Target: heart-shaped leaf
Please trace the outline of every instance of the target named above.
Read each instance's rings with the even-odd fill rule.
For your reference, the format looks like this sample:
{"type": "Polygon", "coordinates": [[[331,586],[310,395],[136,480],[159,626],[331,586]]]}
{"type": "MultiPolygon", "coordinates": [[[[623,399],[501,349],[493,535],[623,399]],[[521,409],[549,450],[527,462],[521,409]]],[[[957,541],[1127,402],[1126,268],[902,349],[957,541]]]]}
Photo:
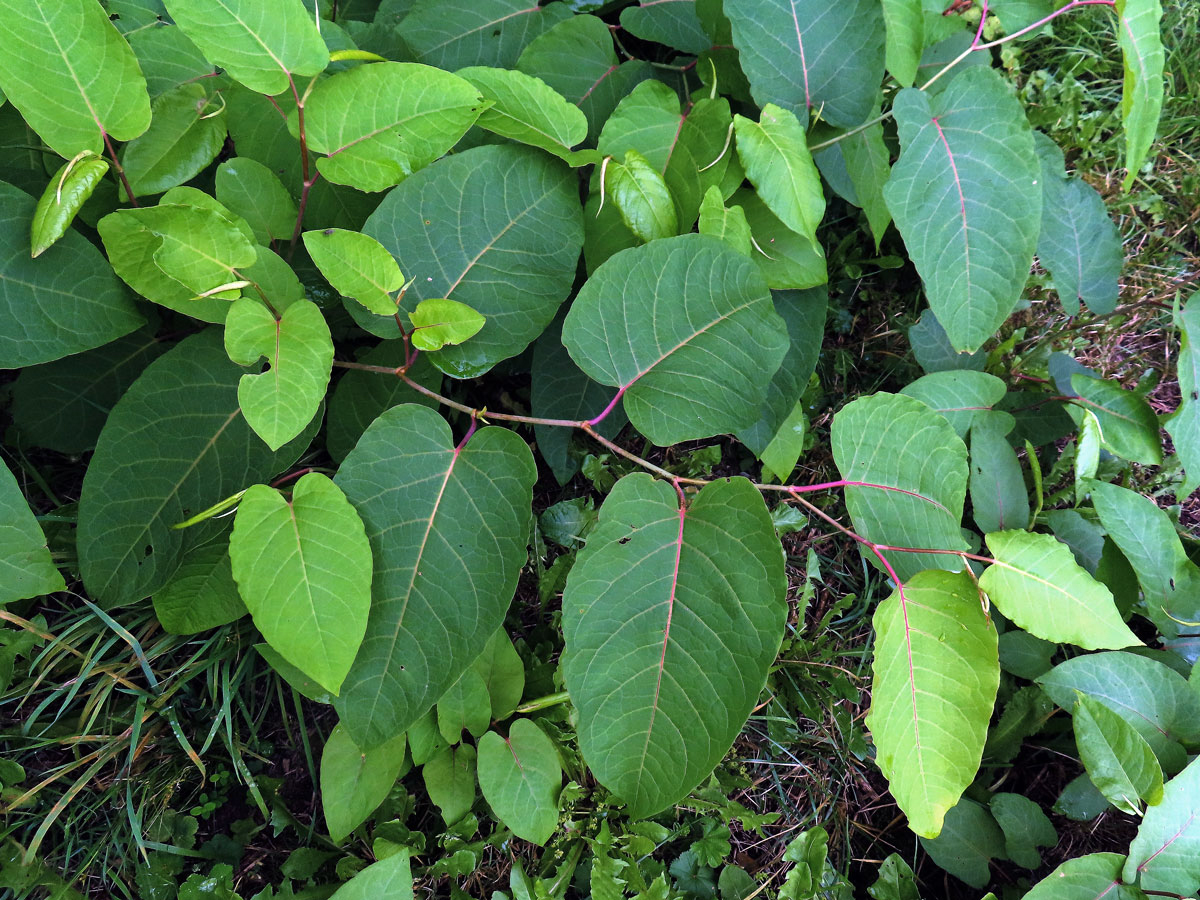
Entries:
{"type": "Polygon", "coordinates": [[[322,752],[320,767],[320,782],[323,810],[327,829],[333,842],[339,844],[374,812],[386,798],[404,768],[406,752],[406,740],[404,734],[370,751],[364,751],[357,746],[343,725],[339,724],[331,733],[322,752]]]}
{"type": "Polygon", "coordinates": [[[559,819],[558,800],[562,777],[560,760],[553,743],[533,721],[521,718],[512,723],[507,739],[492,731],[487,732],[479,742],[477,766],[480,789],[498,819],[518,837],[543,846],[555,831],[559,819]]]}
{"type": "Polygon", "coordinates": [[[468,305],[452,300],[442,298],[422,300],[409,315],[413,328],[411,334],[412,346],[423,351],[436,351],[447,345],[460,344],[477,334],[485,323],[484,317],[468,305]]]}
{"type": "Polygon", "coordinates": [[[404,286],[404,277],[394,258],[377,240],[360,232],[329,228],[304,233],[303,241],[314,262],[333,287],[344,296],[354,299],[377,315],[390,316],[396,314],[397,304],[392,294],[404,286]]]}

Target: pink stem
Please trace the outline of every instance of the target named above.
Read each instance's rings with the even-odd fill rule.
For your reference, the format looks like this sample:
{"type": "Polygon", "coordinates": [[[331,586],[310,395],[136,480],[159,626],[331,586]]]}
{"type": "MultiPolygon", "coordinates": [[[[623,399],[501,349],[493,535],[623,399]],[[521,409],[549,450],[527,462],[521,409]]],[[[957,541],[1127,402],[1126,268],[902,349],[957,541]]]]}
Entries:
{"type": "Polygon", "coordinates": [[[1063,14],[1079,7],[1091,5],[1115,6],[1114,0],[1071,0],[1073,1],[1056,10],[1047,16],[1017,31],[995,40],[984,44],[973,43],[972,50],[978,50],[989,49],[1041,28],[1063,14]]]}
{"type": "Polygon", "coordinates": [[[628,385],[621,387],[613,398],[603,411],[592,419],[587,420],[588,424],[593,426],[598,424],[609,415],[620,401],[628,385]]]}

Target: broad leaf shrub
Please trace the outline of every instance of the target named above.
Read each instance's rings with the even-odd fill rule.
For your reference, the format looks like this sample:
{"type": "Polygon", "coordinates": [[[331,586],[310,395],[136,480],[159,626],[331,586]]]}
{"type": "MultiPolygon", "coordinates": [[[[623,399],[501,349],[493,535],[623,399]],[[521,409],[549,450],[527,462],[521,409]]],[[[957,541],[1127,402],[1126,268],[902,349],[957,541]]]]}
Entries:
{"type": "MultiPolygon", "coordinates": [[[[3,0],[0,367],[16,370],[0,490],[0,599],[11,638],[39,596],[71,588],[114,624],[148,602],[166,631],[194,634],[251,616],[264,658],[295,687],[338,712],[319,765],[326,827],[334,844],[363,834],[397,778],[416,766],[447,827],[486,807],[498,829],[539,845],[556,837],[560,804],[593,778],[634,821],[686,802],[728,752],[770,677],[787,620],[787,579],[771,508],[791,503],[855,544],[893,587],[876,609],[870,740],[894,799],[937,863],[982,888],[988,865],[960,850],[967,834],[992,835],[991,858],[1034,869],[1055,833],[1041,809],[1017,793],[988,794],[988,771],[1037,727],[1031,709],[1050,702],[1070,715],[1092,802],[1142,817],[1129,851],[1070,859],[1028,897],[1192,895],[1200,882],[1200,696],[1193,664],[1200,609],[1196,545],[1138,485],[1147,468],[1170,463],[1180,499],[1200,485],[1200,299],[1178,305],[1180,407],[1165,422],[1175,453],[1165,458],[1157,419],[1143,397],[1047,351],[1014,372],[1006,348],[1035,254],[1068,313],[1114,311],[1122,245],[1102,199],[1031,125],[995,54],[1065,15],[1114,18],[1126,75],[1122,105],[1128,186],[1147,165],[1164,92],[1159,0],[1072,0],[1062,6],[1000,2],[972,13],[904,0],[679,0],[624,4],[618,19],[638,53],[614,41],[612,4],[489,0],[307,6],[299,0],[177,0],[113,3],[110,17],[96,0],[3,0]],[[823,218],[833,202],[860,217],[859,243],[902,242],[930,307],[909,337],[927,373],[897,392],[842,399],[829,436],[839,481],[794,484],[808,429],[803,397],[821,346],[829,272],[823,218]],[[503,626],[521,572],[548,536],[571,549],[553,569],[561,594],[561,694],[525,697],[525,664],[503,626]],[[88,456],[71,553],[52,552],[23,490],[22,448],[88,456]],[[762,463],[759,477],[696,478],[651,449],[730,434],[762,463]],[[604,496],[594,521],[533,518],[533,486],[576,479],[581,463],[604,496]],[[842,490],[848,523],[807,497],[842,490]],[[532,408],[519,410],[503,391],[524,379],[532,408]],[[566,702],[573,728],[545,712],[566,702]],[[1028,666],[1029,647],[1045,647],[1044,666],[1028,666]],[[596,468],[600,452],[630,474],[596,468]]],[[[376,832],[376,861],[341,888],[342,898],[407,895],[412,851],[393,830],[376,832]]],[[[651,889],[605,828],[586,840],[594,897],[651,889]]],[[[784,897],[831,888],[822,832],[794,841],[784,897]]],[[[881,869],[880,883],[912,884],[898,857],[881,869]]],[[[457,869],[427,851],[421,863],[444,875],[457,869]]],[[[568,837],[572,872],[585,839],[568,837]]],[[[536,891],[566,891],[562,872],[536,891]]],[[[518,865],[512,890],[534,890],[518,865]]],[[[44,828],[22,849],[35,858],[44,828]]]]}

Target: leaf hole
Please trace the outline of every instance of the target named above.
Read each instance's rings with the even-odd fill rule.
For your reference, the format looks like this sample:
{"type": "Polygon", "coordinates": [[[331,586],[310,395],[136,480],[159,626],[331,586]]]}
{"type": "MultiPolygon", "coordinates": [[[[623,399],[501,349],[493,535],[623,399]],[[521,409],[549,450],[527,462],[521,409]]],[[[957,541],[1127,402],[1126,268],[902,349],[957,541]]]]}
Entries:
{"type": "Polygon", "coordinates": [[[619,545],[625,545],[631,540],[631,536],[626,536],[619,539],[618,542],[619,545]]]}
{"type": "Polygon", "coordinates": [[[148,558],[152,555],[153,549],[151,545],[146,545],[144,549],[144,558],[148,558]]]}

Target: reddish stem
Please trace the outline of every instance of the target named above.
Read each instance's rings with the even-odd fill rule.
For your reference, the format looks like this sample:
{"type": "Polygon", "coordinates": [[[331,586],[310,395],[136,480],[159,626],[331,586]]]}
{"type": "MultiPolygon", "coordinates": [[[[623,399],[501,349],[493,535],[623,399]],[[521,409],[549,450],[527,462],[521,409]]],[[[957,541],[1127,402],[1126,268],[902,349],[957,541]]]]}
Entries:
{"type": "Polygon", "coordinates": [[[113,145],[107,132],[103,129],[101,129],[102,138],[115,169],[128,197],[130,205],[136,208],[139,205],[122,166],[119,161],[113,145]]]}
{"type": "Polygon", "coordinates": [[[588,425],[597,425],[611,413],[622,398],[625,391],[628,385],[621,387],[610,402],[602,412],[588,421],[588,425]]]}

